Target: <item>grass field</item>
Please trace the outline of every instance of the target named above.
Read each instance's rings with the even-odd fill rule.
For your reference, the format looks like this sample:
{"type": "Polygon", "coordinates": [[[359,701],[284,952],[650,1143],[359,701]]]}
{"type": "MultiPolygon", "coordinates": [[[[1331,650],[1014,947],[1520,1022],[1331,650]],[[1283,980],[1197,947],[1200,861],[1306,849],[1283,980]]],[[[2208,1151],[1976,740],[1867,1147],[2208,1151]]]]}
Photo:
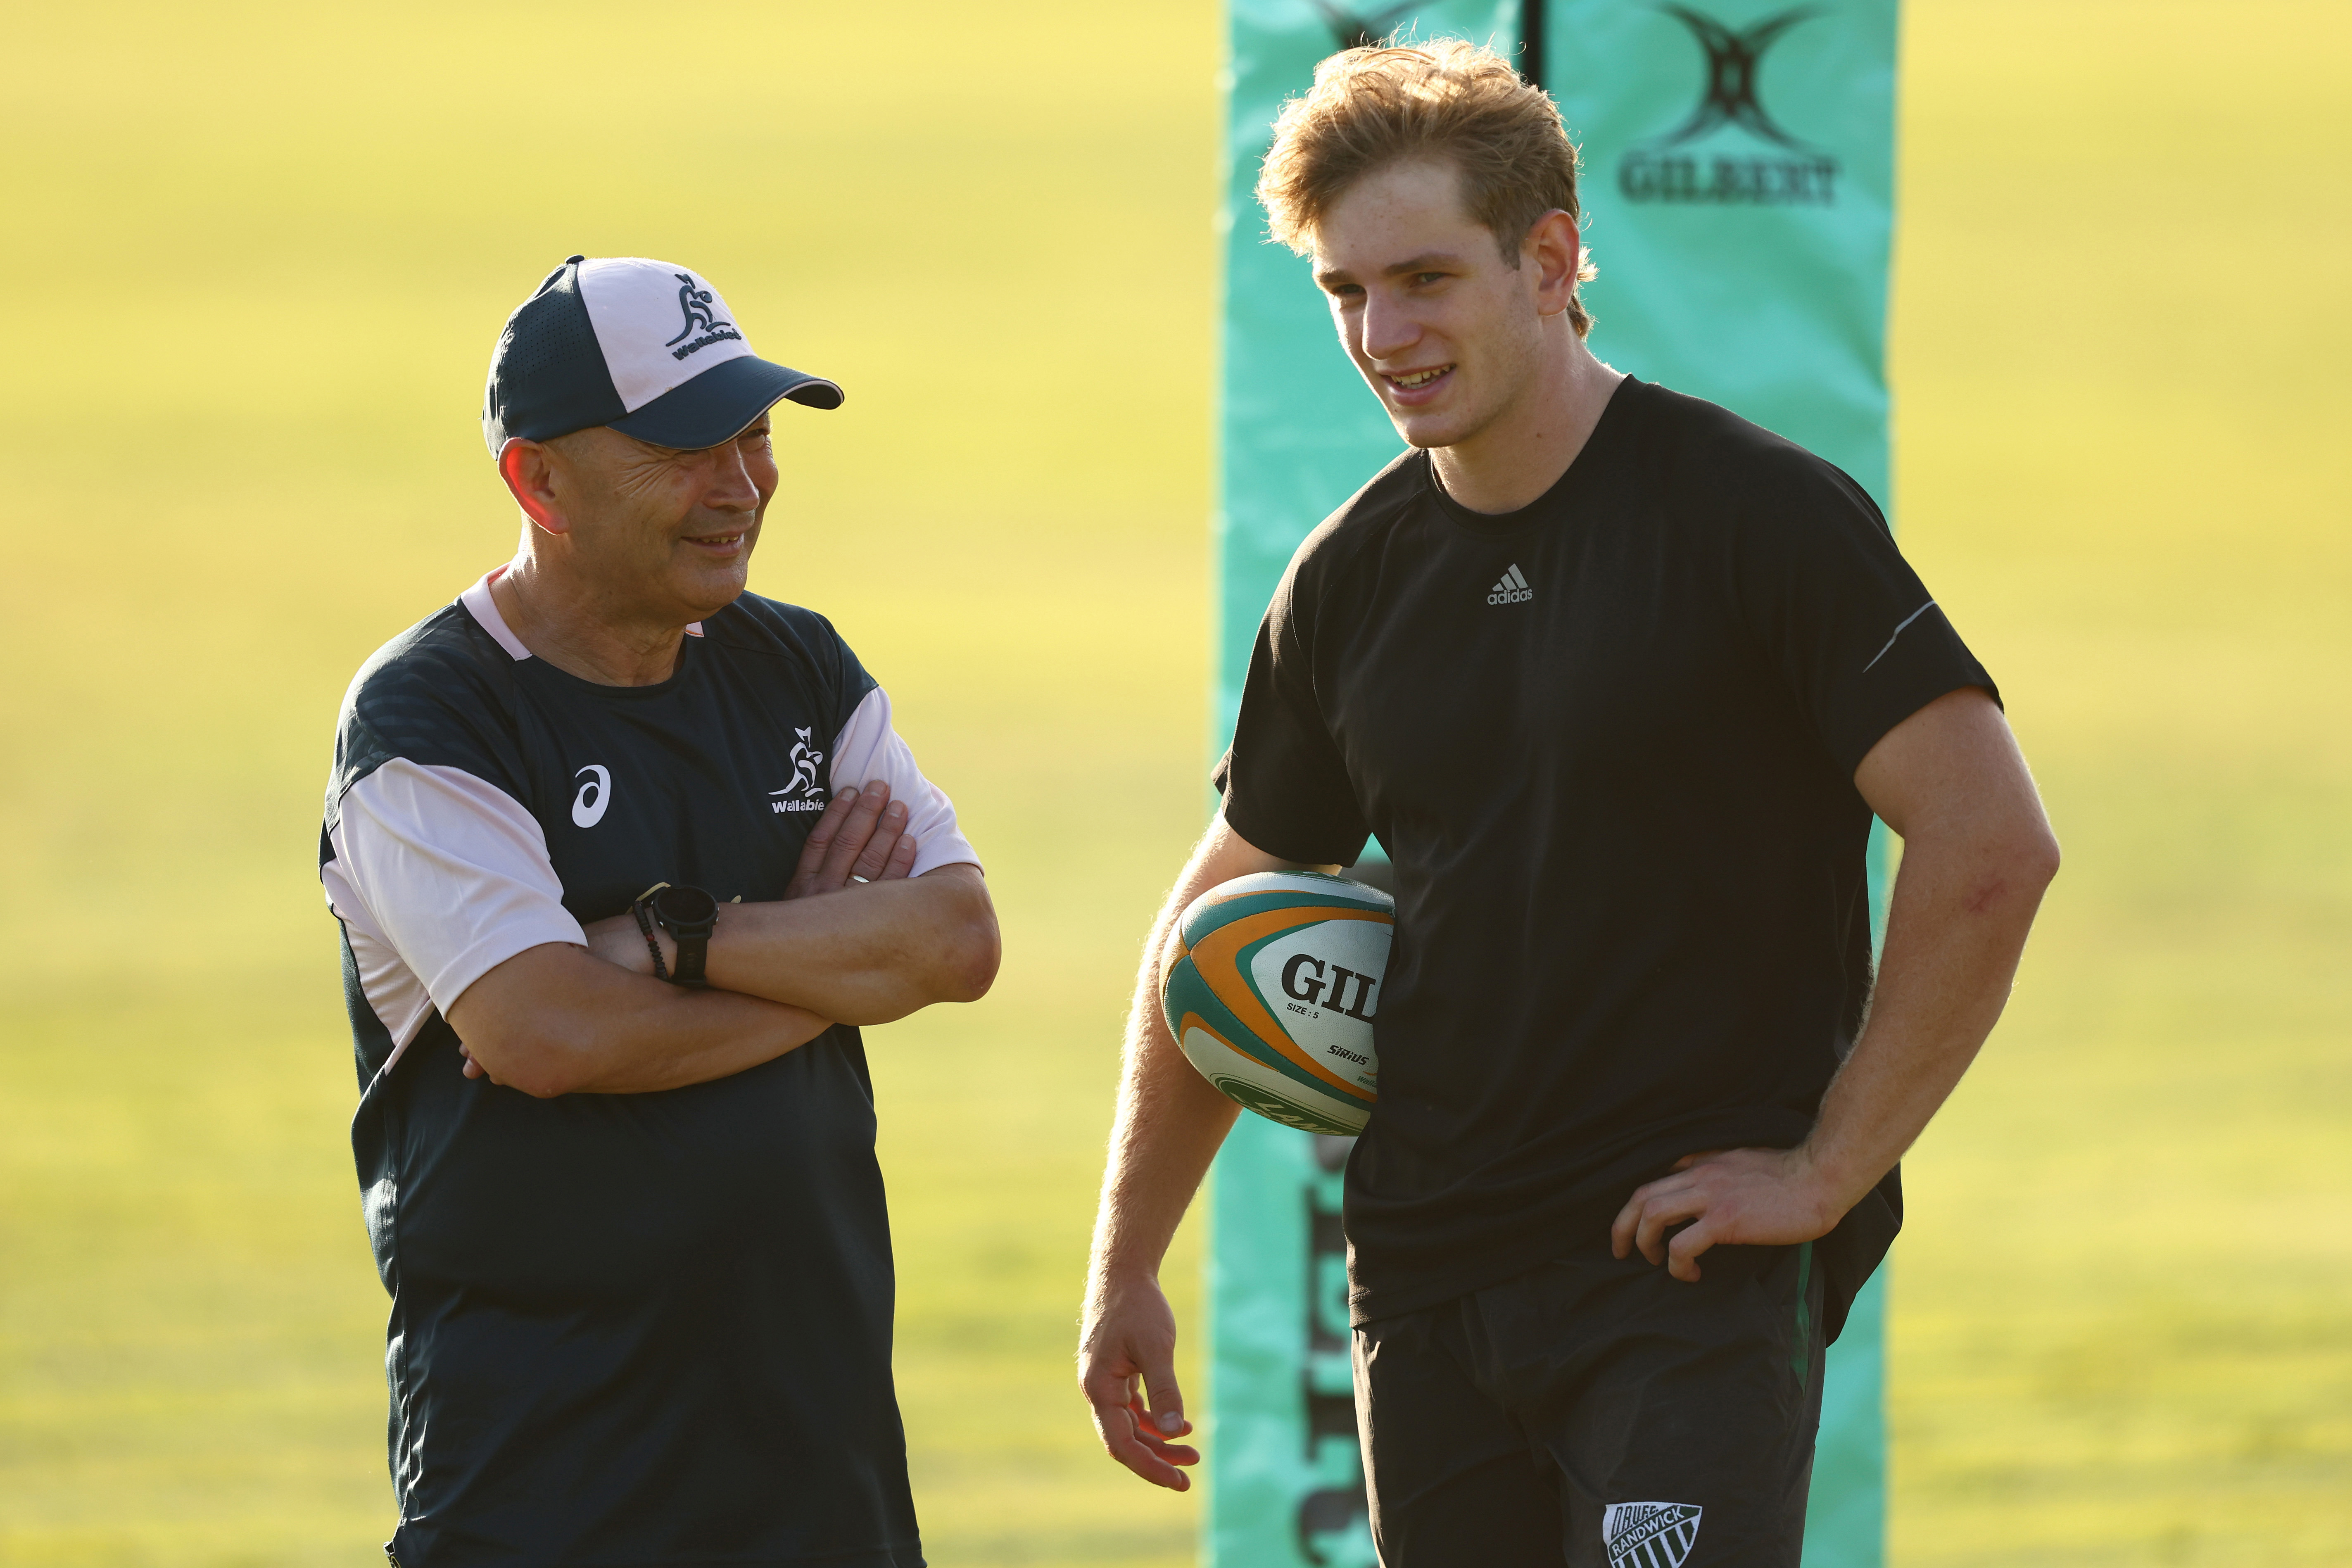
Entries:
{"type": "MultiPolygon", "coordinates": [[[[841,378],[846,410],[785,420],[788,474],[754,585],[828,610],[896,694],[905,724],[990,858],[1009,947],[996,994],[873,1036],[901,1258],[900,1375],[928,1541],[941,1566],[1185,1563],[1194,1504],[1126,1484],[1095,1455],[1066,1367],[1129,956],[1201,803],[1215,10],[1055,3],[976,16],[958,7],[80,5],[11,14],[0,65],[0,189],[16,241],[0,254],[0,1563],[213,1567],[369,1563],[391,1520],[382,1461],[381,1318],[344,1139],[354,1089],[311,849],[334,702],[361,657],[507,553],[514,528],[473,426],[481,368],[502,312],[572,251],[675,256],[716,278],[765,353],[841,378]]],[[[2352,487],[2347,487],[2352,18],[2339,4],[1922,0],[1908,8],[1896,341],[1899,508],[1909,550],[2002,681],[2070,854],[2007,1025],[1916,1158],[1893,1303],[1896,1564],[2352,1563],[2352,487]]]]}

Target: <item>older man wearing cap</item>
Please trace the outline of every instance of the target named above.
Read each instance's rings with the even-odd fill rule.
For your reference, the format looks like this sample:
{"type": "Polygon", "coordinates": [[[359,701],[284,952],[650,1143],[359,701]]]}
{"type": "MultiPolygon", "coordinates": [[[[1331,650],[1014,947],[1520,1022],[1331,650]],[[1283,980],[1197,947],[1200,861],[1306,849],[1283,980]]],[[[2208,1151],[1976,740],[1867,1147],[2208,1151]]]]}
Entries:
{"type": "Polygon", "coordinates": [[[352,1133],[368,1228],[391,1308],[389,1454],[401,1517],[386,1552],[405,1568],[492,1564],[824,1564],[827,1568],[912,1568],[922,1563],[889,1367],[894,1286],[869,1078],[857,1027],[986,991],[999,951],[988,891],[948,798],[919,773],[882,689],[822,616],[745,593],[747,565],[779,479],[768,420],[776,404],[838,407],[838,385],[757,358],[718,291],[691,270],[641,258],[569,258],[510,316],[493,357],[483,419],[488,446],[524,517],[519,553],[373,655],[344,700],[321,838],[321,879],[338,922],[362,1092],[352,1133]]]}

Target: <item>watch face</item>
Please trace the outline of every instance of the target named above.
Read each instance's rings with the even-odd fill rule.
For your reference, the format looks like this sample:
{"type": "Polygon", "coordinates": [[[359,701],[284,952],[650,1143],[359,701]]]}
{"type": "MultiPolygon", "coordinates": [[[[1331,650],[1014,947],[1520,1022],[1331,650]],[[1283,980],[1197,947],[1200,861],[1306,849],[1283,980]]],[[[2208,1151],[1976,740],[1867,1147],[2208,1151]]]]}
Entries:
{"type": "Polygon", "coordinates": [[[691,929],[709,926],[716,920],[717,901],[707,890],[693,887],[672,886],[662,889],[653,900],[654,912],[667,927],[691,929]]]}

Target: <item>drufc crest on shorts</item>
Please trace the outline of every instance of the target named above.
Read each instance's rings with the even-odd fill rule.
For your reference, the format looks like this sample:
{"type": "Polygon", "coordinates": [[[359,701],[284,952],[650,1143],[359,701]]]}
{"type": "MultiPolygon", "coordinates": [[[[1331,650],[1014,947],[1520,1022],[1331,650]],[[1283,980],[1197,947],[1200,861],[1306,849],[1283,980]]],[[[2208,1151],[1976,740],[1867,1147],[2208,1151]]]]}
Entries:
{"type": "Polygon", "coordinates": [[[1704,1509],[1698,1505],[1650,1501],[1607,1505],[1601,1528],[1612,1568],[1679,1568],[1695,1545],[1704,1509]]]}

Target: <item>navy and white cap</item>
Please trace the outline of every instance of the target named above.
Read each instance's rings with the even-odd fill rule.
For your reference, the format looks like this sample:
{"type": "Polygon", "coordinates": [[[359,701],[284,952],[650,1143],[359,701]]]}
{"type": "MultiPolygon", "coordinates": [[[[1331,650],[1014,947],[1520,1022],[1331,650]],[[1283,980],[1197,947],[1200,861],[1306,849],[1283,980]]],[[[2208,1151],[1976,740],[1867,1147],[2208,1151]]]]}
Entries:
{"type": "Polygon", "coordinates": [[[829,410],[845,401],[835,383],[757,358],[724,301],[701,275],[669,263],[639,258],[588,258],[574,255],[554,271],[508,320],[490,364],[483,411],[484,438],[495,458],[511,438],[542,440],[604,425],[655,445],[689,450],[730,441],[781,399],[829,410]]]}

